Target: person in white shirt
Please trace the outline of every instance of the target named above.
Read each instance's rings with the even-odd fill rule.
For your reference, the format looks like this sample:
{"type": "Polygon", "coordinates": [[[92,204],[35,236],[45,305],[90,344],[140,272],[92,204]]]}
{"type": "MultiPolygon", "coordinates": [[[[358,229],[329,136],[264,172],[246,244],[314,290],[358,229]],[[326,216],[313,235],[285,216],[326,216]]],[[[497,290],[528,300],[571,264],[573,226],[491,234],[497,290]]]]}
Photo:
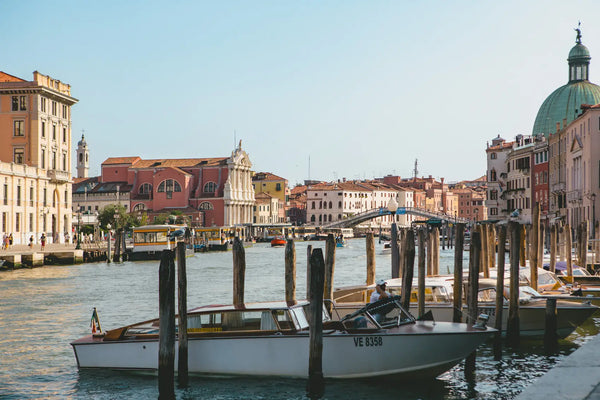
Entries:
{"type": "MultiPolygon", "coordinates": [[[[384,280],[377,281],[375,290],[372,294],[370,300],[371,304],[379,300],[387,299],[391,297],[390,293],[386,291],[386,281],[384,280]]],[[[385,314],[381,313],[374,313],[373,315],[376,321],[380,324],[385,318],[385,314]]]]}

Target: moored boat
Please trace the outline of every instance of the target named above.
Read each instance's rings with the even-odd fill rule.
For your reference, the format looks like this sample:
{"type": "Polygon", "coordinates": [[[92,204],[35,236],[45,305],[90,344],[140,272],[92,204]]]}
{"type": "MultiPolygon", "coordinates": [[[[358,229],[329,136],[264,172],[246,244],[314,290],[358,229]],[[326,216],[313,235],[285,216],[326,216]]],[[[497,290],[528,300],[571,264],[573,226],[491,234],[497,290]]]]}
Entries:
{"type": "MultiPolygon", "coordinates": [[[[417,321],[400,306],[398,298],[394,297],[362,308],[340,320],[333,321],[323,309],[323,337],[322,370],[325,378],[366,378],[380,376],[405,376],[434,377],[457,364],[493,334],[496,330],[484,326],[474,327],[465,324],[427,321],[417,321]],[[385,318],[376,318],[377,313],[385,314],[385,318]]],[[[211,305],[190,310],[188,314],[188,335],[189,373],[206,375],[240,375],[298,377],[308,377],[309,347],[308,302],[302,301],[292,305],[286,302],[264,303],[249,303],[241,307],[226,305],[211,305]]],[[[156,372],[158,367],[159,320],[155,319],[107,331],[102,335],[90,335],[71,342],[79,368],[96,368],[156,372]]]]}
{"type": "MultiPolygon", "coordinates": [[[[543,336],[545,328],[545,315],[546,301],[541,294],[530,287],[521,285],[519,289],[520,332],[522,336],[543,336]]],[[[450,276],[426,277],[425,294],[425,311],[431,311],[436,321],[452,321],[453,315],[453,284],[454,278],[450,276]]],[[[570,301],[566,300],[557,300],[557,335],[562,338],[567,336],[600,308],[585,302],[570,301]]],[[[333,296],[340,314],[351,313],[369,300],[369,296],[376,286],[357,285],[334,289],[333,296]]],[[[490,315],[490,325],[495,327],[495,307],[496,285],[495,279],[479,279],[478,312],[490,315]]],[[[387,290],[393,295],[401,294],[402,279],[388,279],[387,284],[387,290]]],[[[509,296],[508,287],[504,286],[504,306],[502,327],[505,332],[508,316],[508,300],[509,296]]],[[[411,294],[411,310],[417,310],[417,282],[415,278],[411,294]]],[[[467,309],[464,305],[463,316],[467,316],[467,309]]]]}
{"type": "Polygon", "coordinates": [[[285,246],[286,244],[286,239],[280,236],[276,236],[278,237],[274,237],[271,241],[271,246],[274,247],[285,246]]]}

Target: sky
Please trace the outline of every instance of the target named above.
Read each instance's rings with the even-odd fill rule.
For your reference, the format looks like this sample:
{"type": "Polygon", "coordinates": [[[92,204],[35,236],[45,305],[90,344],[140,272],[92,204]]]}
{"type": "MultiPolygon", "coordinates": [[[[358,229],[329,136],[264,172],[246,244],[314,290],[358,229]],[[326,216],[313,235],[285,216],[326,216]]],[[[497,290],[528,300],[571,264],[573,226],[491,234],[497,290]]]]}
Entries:
{"type": "Polygon", "coordinates": [[[600,82],[600,1],[551,1],[290,1],[90,1],[0,1],[0,71],[31,81],[35,70],[71,85],[71,95],[79,100],[72,110],[73,172],[77,143],[83,131],[90,150],[90,175],[100,175],[100,164],[109,157],[139,156],[144,159],[228,157],[240,140],[256,172],[271,172],[287,179],[291,187],[306,180],[369,179],[389,174],[410,177],[418,159],[418,176],[433,176],[450,182],[475,179],[486,173],[485,145],[498,135],[510,141],[516,134],[530,134],[539,106],[552,91],[568,82],[567,56],[575,41],[575,29],[581,20],[582,42],[591,52],[590,81],[600,82]]]}

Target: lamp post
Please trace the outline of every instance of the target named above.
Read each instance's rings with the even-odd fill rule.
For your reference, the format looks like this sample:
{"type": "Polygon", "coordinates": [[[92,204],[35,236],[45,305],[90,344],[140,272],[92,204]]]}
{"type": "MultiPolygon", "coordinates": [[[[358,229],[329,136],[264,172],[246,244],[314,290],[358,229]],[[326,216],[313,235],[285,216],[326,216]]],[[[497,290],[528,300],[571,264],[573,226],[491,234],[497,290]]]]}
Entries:
{"type": "Polygon", "coordinates": [[[111,258],[111,229],[112,227],[110,223],[108,223],[106,227],[107,227],[108,232],[107,233],[107,263],[109,263],[112,261],[111,258]]]}
{"type": "Polygon", "coordinates": [[[76,249],[81,249],[80,234],[80,228],[81,216],[81,212],[78,212],[77,215],[78,219],[77,228],[77,241],[75,250],[76,249]]]}
{"type": "Polygon", "coordinates": [[[399,278],[400,274],[398,238],[397,226],[396,222],[395,217],[398,207],[398,205],[394,197],[391,197],[388,203],[387,207],[392,216],[391,233],[391,272],[392,278],[399,278]]]}

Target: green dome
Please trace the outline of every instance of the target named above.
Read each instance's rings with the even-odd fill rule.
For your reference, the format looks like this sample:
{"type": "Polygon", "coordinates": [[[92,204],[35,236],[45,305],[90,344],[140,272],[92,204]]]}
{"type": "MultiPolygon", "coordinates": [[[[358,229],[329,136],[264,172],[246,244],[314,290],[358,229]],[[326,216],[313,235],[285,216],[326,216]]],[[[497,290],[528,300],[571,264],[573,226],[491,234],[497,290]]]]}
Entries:
{"type": "Polygon", "coordinates": [[[556,126],[559,122],[561,129],[564,119],[568,125],[578,117],[581,112],[581,104],[587,104],[594,105],[600,103],[600,86],[589,82],[589,65],[591,58],[588,48],[581,43],[581,33],[579,29],[576,29],[577,33],[576,45],[570,50],[568,59],[569,79],[567,84],[557,89],[548,96],[541,106],[536,117],[532,133],[535,135],[543,134],[547,137],[551,133],[556,132],[556,126]]]}
{"type": "Polygon", "coordinates": [[[573,47],[569,53],[568,60],[571,61],[582,59],[587,59],[587,60],[591,59],[589,51],[587,47],[582,44],[578,43],[573,47]]]}
{"type": "Polygon", "coordinates": [[[574,120],[578,116],[581,111],[581,104],[596,104],[600,103],[600,86],[594,84],[587,81],[580,81],[567,84],[557,89],[551,94],[547,98],[543,103],[538,112],[535,121],[532,134],[544,134],[546,137],[550,133],[556,132],[556,122],[560,123],[562,128],[562,122],[565,118],[568,124],[574,120]]]}

